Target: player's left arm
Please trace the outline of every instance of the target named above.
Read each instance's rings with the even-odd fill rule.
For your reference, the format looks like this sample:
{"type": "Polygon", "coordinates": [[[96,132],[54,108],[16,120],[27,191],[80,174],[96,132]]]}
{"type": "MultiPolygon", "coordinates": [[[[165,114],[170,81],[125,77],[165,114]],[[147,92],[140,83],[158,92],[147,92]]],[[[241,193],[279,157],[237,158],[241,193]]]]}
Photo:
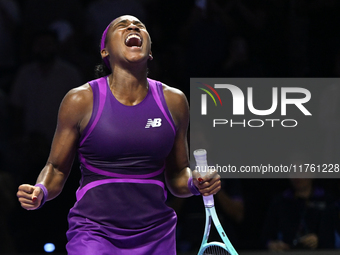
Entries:
{"type": "Polygon", "coordinates": [[[189,167],[189,161],[187,137],[189,118],[189,109],[188,102],[184,94],[180,90],[163,85],[164,96],[168,107],[176,126],[176,134],[173,147],[169,155],[166,160],[166,166],[165,175],[167,186],[172,194],[178,197],[188,197],[192,195],[188,187],[188,180],[192,175],[194,185],[196,186],[201,194],[206,195],[216,194],[220,190],[221,186],[220,177],[215,173],[205,176],[199,183],[200,174],[196,171],[191,171],[189,167]]]}

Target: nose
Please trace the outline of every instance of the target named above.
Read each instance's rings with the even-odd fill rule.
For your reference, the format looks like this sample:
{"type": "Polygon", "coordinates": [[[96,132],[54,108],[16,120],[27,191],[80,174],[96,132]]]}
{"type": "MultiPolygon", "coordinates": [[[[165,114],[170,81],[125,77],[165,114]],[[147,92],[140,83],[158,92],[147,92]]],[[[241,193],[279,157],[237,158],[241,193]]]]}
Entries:
{"type": "Polygon", "coordinates": [[[127,30],[134,30],[138,32],[139,32],[139,29],[135,24],[131,23],[127,28],[127,30]]]}

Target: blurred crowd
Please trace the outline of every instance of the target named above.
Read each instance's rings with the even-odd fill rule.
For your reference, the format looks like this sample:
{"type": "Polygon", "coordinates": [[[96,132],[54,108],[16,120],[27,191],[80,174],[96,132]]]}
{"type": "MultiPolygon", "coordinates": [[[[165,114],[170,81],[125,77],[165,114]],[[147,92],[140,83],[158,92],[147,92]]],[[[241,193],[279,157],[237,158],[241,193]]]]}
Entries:
{"type": "MultiPolygon", "coordinates": [[[[55,242],[60,252],[64,252],[67,213],[75,201],[75,193],[80,176],[77,161],[63,192],[54,202],[35,212],[25,211],[20,208],[15,196],[18,185],[24,183],[35,183],[35,179],[46,161],[54,131],[59,104],[67,91],[94,79],[94,67],[101,62],[99,51],[99,43],[103,30],[114,18],[124,14],[134,15],[144,22],[152,38],[153,61],[149,64],[149,77],[180,89],[189,97],[190,77],[340,77],[340,9],[340,2],[336,0],[178,0],[167,1],[145,0],[0,0],[0,198],[2,202],[0,209],[0,253],[40,252],[44,242],[55,242]]],[[[331,249],[340,248],[340,201],[340,182],[336,180],[277,180],[246,179],[242,180],[224,180],[223,190],[216,196],[217,206],[227,233],[237,248],[246,250],[331,249]]],[[[328,161],[339,162],[340,150],[339,142],[340,112],[340,84],[332,84],[321,89],[314,106],[318,111],[320,129],[323,133],[320,157],[328,161]]],[[[197,249],[203,232],[204,211],[199,196],[184,200],[170,197],[169,203],[178,212],[178,250],[184,252],[197,249]]]]}

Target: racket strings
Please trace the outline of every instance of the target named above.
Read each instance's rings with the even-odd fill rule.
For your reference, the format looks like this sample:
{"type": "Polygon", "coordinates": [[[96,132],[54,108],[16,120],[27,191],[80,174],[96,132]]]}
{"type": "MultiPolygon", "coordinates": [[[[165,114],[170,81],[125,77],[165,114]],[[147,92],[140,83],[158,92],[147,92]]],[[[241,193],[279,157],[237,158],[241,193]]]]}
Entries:
{"type": "Polygon", "coordinates": [[[203,255],[231,255],[231,253],[230,253],[225,249],[220,246],[216,245],[211,245],[209,246],[204,250],[203,255]]]}

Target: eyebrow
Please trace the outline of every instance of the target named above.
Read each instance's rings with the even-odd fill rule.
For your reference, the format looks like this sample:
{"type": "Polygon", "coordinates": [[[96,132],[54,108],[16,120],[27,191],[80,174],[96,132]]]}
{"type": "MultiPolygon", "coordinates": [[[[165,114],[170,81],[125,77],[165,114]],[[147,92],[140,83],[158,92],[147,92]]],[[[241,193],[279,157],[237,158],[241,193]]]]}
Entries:
{"type": "MultiPolygon", "coordinates": [[[[123,19],[125,20],[122,20],[113,25],[113,27],[115,27],[119,25],[120,24],[125,24],[129,22],[129,20],[127,19],[123,19]]],[[[135,20],[131,22],[135,25],[143,25],[145,28],[145,26],[142,22],[138,20],[135,20]]]]}

